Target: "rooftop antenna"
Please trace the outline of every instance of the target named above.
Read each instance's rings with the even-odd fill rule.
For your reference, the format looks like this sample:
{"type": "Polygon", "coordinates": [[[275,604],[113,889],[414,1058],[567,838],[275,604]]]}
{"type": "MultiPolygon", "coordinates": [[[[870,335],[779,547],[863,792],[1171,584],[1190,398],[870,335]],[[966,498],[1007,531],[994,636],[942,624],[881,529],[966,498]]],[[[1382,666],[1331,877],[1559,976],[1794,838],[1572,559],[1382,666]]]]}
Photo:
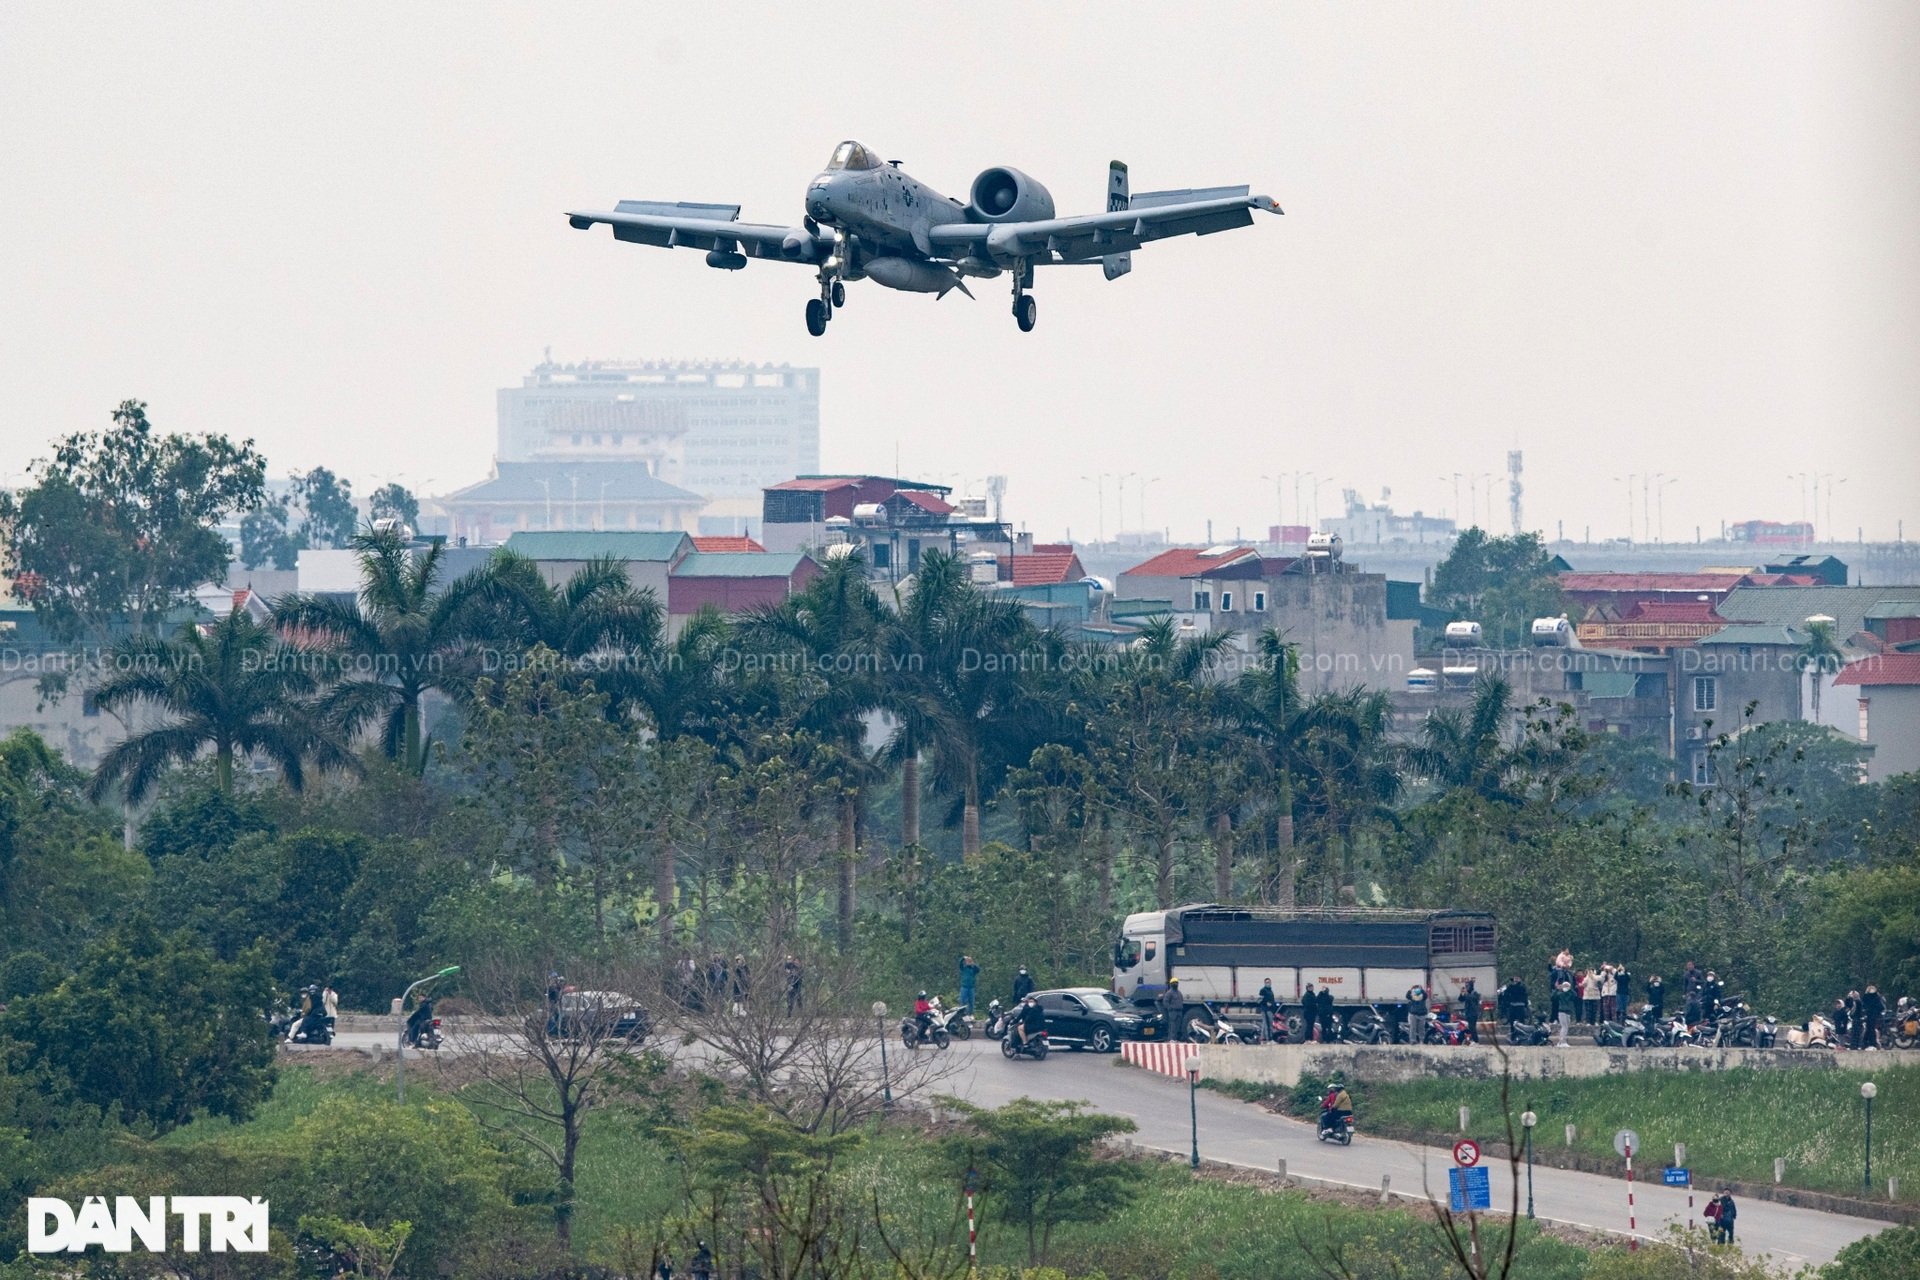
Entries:
{"type": "Polygon", "coordinates": [[[1523,455],[1521,450],[1516,449],[1508,452],[1507,457],[1509,477],[1509,492],[1508,499],[1512,534],[1518,537],[1523,531],[1522,502],[1522,477],[1523,455]]]}
{"type": "Polygon", "coordinates": [[[1001,523],[1003,519],[1002,509],[1004,496],[1007,486],[1007,477],[1003,475],[989,475],[986,480],[986,494],[992,505],[994,523],[1001,523]]]}

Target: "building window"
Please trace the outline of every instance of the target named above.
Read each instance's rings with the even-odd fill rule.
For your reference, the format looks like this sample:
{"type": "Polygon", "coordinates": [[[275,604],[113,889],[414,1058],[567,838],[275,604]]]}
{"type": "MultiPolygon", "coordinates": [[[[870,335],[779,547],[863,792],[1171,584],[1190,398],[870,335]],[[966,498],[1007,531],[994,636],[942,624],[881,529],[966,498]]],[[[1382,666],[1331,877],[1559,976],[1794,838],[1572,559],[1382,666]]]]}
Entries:
{"type": "Polygon", "coordinates": [[[1221,593],[1221,611],[1227,613],[1234,612],[1233,592],[1229,590],[1226,590],[1221,593]]]}
{"type": "Polygon", "coordinates": [[[1694,785],[1704,787],[1715,785],[1710,753],[1703,751],[1696,751],[1692,757],[1692,775],[1694,785]]]}
{"type": "Polygon", "coordinates": [[[1267,607],[1267,597],[1265,591],[1257,591],[1253,593],[1253,611],[1258,612],[1265,612],[1267,607]]]}
{"type": "Polygon", "coordinates": [[[1717,678],[1709,676],[1695,676],[1692,683],[1692,703],[1694,712],[1710,712],[1717,709],[1717,678]]]}
{"type": "Polygon", "coordinates": [[[1196,589],[1193,594],[1193,611],[1198,612],[1211,612],[1212,599],[1210,590],[1196,589]]]}

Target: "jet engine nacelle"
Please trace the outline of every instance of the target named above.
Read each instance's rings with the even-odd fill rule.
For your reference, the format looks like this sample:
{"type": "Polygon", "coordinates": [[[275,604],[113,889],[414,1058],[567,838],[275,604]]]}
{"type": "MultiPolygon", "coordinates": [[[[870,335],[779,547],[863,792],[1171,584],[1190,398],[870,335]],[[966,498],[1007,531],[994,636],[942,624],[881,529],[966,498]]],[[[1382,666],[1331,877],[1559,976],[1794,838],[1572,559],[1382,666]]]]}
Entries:
{"type": "Polygon", "coordinates": [[[967,211],[970,220],[991,223],[1049,219],[1055,216],[1055,207],[1050,192],[1036,180],[1016,169],[1002,166],[986,169],[974,180],[970,192],[971,202],[967,211]]]}

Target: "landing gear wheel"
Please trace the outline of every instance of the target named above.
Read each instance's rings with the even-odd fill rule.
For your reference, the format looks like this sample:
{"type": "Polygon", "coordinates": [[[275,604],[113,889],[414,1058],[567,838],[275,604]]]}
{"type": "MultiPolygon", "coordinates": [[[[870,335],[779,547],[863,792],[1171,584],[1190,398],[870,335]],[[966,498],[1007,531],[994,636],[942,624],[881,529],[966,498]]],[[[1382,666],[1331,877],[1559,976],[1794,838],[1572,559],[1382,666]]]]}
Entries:
{"type": "Polygon", "coordinates": [[[845,290],[843,281],[835,280],[831,287],[831,304],[833,308],[842,308],[845,304],[845,290]]]}
{"type": "Polygon", "coordinates": [[[1022,294],[1015,299],[1013,306],[1013,313],[1019,328],[1023,332],[1030,332],[1034,327],[1036,320],[1037,306],[1034,298],[1030,295],[1022,294]]]}
{"type": "Polygon", "coordinates": [[[830,314],[827,304],[822,299],[816,298],[808,301],[805,312],[808,332],[813,336],[818,337],[824,335],[830,314]]]}

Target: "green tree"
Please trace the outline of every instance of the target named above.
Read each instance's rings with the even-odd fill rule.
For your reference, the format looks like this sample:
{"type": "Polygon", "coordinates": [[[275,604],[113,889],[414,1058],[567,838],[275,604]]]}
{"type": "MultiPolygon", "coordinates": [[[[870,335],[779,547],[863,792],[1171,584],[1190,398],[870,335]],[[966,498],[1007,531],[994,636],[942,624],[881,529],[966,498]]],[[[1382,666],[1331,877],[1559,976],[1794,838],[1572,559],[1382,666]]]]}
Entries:
{"type": "MultiPolygon", "coordinates": [[[[484,609],[473,621],[503,651],[529,650],[541,645],[557,659],[553,666],[573,687],[590,678],[598,685],[609,685],[605,672],[626,665],[635,653],[652,653],[664,642],[665,614],[652,590],[633,588],[625,564],[612,557],[591,561],[557,586],[548,582],[532,559],[504,549],[495,555],[481,581],[484,609]]],[[[609,701],[610,711],[619,712],[619,703],[609,701]]]]}
{"type": "Polygon", "coordinates": [[[992,1111],[952,1099],[943,1100],[966,1116],[966,1131],[947,1140],[946,1148],[956,1181],[976,1171],[983,1194],[984,1217],[990,1225],[995,1217],[1025,1232],[1029,1265],[1045,1264],[1055,1229],[1065,1222],[1102,1222],[1125,1208],[1136,1194],[1143,1172],[1130,1162],[1104,1159],[1097,1148],[1108,1138],[1136,1131],[1130,1119],[1092,1112],[1079,1102],[1045,1102],[1022,1098],[992,1111]]]}
{"type": "Polygon", "coordinates": [[[108,673],[91,691],[96,704],[111,711],[143,706],[164,716],[161,723],[132,732],[103,756],[90,789],[97,799],[119,784],[131,805],[140,804],[168,766],[189,763],[211,748],[219,790],[231,793],[235,757],[263,756],[277,766],[291,788],[302,787],[308,762],[322,769],[350,769],[353,760],[339,741],[322,729],[308,702],[319,688],[317,656],[296,651],[237,607],[206,629],[188,624],[169,642],[136,633],[113,648],[108,673]]]}
{"type": "Polygon", "coordinates": [[[1830,619],[1810,620],[1807,624],[1807,638],[1795,655],[1796,667],[1809,676],[1812,721],[1819,724],[1821,713],[1822,680],[1839,670],[1844,663],[1844,654],[1834,633],[1834,622],[1830,619]]]}
{"type": "Polygon", "coordinates": [[[1503,677],[1489,676],[1479,682],[1471,705],[1464,714],[1454,707],[1433,711],[1421,724],[1419,741],[1408,754],[1411,767],[1446,790],[1470,790],[1485,800],[1511,801],[1515,798],[1508,787],[1508,773],[1514,762],[1505,738],[1512,725],[1512,687],[1503,677]]]}
{"type": "Polygon", "coordinates": [[[1892,1227],[1848,1245],[1820,1273],[1822,1280],[1920,1280],[1920,1226],[1902,1225],[1892,1227]]]}
{"type": "Polygon", "coordinates": [[[70,435],[56,445],[52,458],[36,464],[37,482],[18,496],[0,493],[0,526],[8,529],[1,566],[52,632],[66,639],[104,643],[120,625],[150,633],[170,612],[190,605],[196,588],[224,577],[230,550],[217,526],[232,514],[254,509],[261,501],[265,462],[249,440],[236,446],[224,436],[157,435],[141,402],[129,400],[114,409],[112,430],[70,435]]]}
{"type": "Polygon", "coordinates": [[[136,916],[90,944],[73,974],[53,990],[15,1002],[0,1014],[0,1048],[10,1070],[38,1074],[55,1093],[95,1107],[123,1122],[165,1131],[205,1114],[245,1120],[272,1088],[274,1048],[265,1017],[273,989],[265,951],[252,949],[233,961],[223,961],[188,932],[162,933],[149,917],[136,916]]]}
{"type": "Polygon", "coordinates": [[[275,607],[278,625],[308,633],[335,658],[337,679],[321,705],[330,719],[351,734],[377,725],[383,750],[415,774],[424,772],[428,750],[422,727],[424,698],[431,691],[462,699],[470,689],[479,664],[473,641],[475,603],[487,585],[482,569],[447,584],[442,581],[443,546],[436,542],[416,552],[394,532],[366,532],[353,538],[363,577],[357,602],[344,602],[328,595],[298,594],[282,598],[275,607]]]}
{"type": "Polygon", "coordinates": [[[1433,570],[1429,602],[1461,619],[1479,621],[1488,644],[1511,649],[1529,643],[1531,623],[1535,618],[1560,615],[1568,608],[1555,570],[1555,560],[1538,533],[1491,537],[1478,527],[1461,532],[1447,556],[1433,570]]]}

